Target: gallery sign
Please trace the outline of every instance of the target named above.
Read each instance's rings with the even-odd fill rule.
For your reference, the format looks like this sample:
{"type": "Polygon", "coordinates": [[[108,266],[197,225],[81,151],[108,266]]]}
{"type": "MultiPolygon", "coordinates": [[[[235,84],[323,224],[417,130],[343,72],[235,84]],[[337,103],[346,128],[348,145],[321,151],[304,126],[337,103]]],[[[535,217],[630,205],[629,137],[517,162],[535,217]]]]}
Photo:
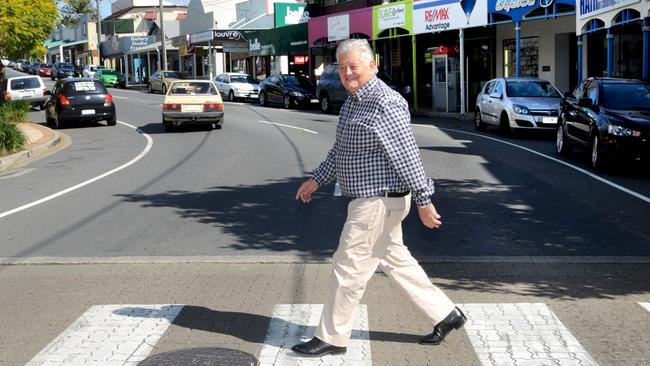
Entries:
{"type": "Polygon", "coordinates": [[[417,34],[483,26],[487,25],[487,2],[483,0],[415,0],[413,3],[413,33],[417,34]]]}

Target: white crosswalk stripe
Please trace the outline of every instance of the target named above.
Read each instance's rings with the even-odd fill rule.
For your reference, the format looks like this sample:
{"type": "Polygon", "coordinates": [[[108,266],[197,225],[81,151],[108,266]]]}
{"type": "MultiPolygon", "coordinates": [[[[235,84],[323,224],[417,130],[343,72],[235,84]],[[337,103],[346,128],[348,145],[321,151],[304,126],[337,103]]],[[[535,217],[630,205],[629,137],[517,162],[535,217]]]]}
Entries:
{"type": "Polygon", "coordinates": [[[646,302],[639,302],[638,304],[644,308],[649,312],[650,312],[650,303],[646,302]]]}
{"type": "Polygon", "coordinates": [[[348,342],[346,355],[327,355],[320,358],[308,358],[300,357],[290,350],[291,346],[302,341],[307,341],[313,337],[322,311],[323,304],[279,304],[274,307],[273,316],[259,358],[259,366],[309,366],[313,365],[344,366],[372,366],[368,326],[367,305],[360,305],[357,310],[357,316],[350,341],[348,342]]]}
{"type": "Polygon", "coordinates": [[[468,318],[465,329],[482,365],[517,366],[542,366],[547,365],[574,366],[593,366],[597,365],[595,361],[557,317],[545,304],[537,303],[503,303],[499,304],[466,304],[460,306],[468,318]]]}
{"type": "Polygon", "coordinates": [[[116,365],[135,366],[139,362],[146,358],[162,335],[182,309],[183,305],[167,304],[169,305],[97,305],[90,308],[32,359],[27,364],[28,366],[73,365],[116,365]]]}

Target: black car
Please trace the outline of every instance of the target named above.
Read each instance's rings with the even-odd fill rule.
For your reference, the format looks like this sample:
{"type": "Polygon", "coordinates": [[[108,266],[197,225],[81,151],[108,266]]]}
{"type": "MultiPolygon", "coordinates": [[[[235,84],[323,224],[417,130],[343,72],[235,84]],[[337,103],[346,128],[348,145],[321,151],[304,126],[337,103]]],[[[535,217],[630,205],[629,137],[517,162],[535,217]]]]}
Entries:
{"type": "Polygon", "coordinates": [[[290,74],[277,74],[269,77],[260,83],[260,87],[259,100],[260,104],[265,106],[271,103],[281,104],[286,108],[301,106],[306,107],[318,105],[319,101],[316,97],[314,84],[307,77],[290,74]]]}
{"type": "Polygon", "coordinates": [[[112,126],[116,125],[116,111],[112,96],[106,89],[100,80],[92,78],[68,78],[57,81],[54,87],[49,100],[46,104],[46,119],[47,123],[57,128],[61,128],[71,123],[87,121],[94,121],[105,120],[108,126],[112,126]]]}
{"type": "Polygon", "coordinates": [[[556,138],[556,150],[559,155],[567,155],[575,145],[591,151],[591,164],[594,169],[602,169],[620,159],[647,160],[650,156],[650,84],[641,80],[606,78],[589,78],[578,85],[572,93],[568,93],[562,103],[556,138]]]}
{"type": "Polygon", "coordinates": [[[58,62],[53,65],[51,76],[51,80],[56,80],[65,78],[70,77],[74,77],[78,76],[74,67],[72,64],[65,62],[58,62]]]}

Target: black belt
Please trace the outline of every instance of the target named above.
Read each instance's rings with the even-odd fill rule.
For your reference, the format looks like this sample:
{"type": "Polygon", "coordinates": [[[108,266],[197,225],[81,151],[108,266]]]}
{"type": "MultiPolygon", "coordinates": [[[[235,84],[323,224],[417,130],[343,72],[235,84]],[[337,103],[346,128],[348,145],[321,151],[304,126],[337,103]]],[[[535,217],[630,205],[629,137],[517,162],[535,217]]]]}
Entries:
{"type": "Polygon", "coordinates": [[[410,194],[410,190],[406,190],[408,191],[400,192],[385,192],[379,195],[381,197],[388,197],[392,198],[408,196],[406,195],[410,194]]]}

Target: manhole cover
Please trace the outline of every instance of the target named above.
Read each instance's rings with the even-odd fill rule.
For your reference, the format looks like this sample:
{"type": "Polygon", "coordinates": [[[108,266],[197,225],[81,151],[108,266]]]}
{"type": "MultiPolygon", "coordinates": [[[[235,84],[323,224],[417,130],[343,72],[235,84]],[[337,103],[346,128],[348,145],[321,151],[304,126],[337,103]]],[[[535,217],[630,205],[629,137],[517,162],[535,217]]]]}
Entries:
{"type": "Polygon", "coordinates": [[[185,349],[157,354],[147,358],[138,364],[140,366],[199,366],[258,366],[258,361],[254,356],[237,350],[221,348],[194,348],[190,349],[185,349]]]}

